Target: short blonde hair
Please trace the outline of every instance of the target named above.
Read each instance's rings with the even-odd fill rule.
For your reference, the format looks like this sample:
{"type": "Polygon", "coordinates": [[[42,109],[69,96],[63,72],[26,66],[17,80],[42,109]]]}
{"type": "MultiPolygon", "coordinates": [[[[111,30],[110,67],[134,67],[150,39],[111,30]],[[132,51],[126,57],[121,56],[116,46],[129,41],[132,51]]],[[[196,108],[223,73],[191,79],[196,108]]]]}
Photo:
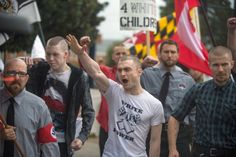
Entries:
{"type": "Polygon", "coordinates": [[[139,59],[135,56],[131,55],[126,55],[124,56],[123,56],[120,58],[118,63],[121,61],[132,60],[137,67],[140,68],[141,68],[141,63],[139,59]]]}
{"type": "Polygon", "coordinates": [[[60,36],[56,36],[51,38],[47,41],[47,46],[46,47],[54,46],[59,45],[63,51],[65,51],[69,53],[69,46],[66,41],[65,38],[64,38],[60,36]]]}

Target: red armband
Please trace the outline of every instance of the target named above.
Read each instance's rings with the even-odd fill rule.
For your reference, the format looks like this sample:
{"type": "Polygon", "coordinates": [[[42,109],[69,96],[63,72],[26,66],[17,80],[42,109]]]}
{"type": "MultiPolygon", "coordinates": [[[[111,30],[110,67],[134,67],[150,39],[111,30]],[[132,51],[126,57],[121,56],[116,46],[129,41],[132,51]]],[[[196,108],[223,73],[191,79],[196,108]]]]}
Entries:
{"type": "Polygon", "coordinates": [[[43,144],[53,142],[57,142],[56,133],[55,134],[55,129],[52,123],[50,123],[48,124],[42,128],[38,129],[37,133],[38,137],[38,142],[43,144]]]}

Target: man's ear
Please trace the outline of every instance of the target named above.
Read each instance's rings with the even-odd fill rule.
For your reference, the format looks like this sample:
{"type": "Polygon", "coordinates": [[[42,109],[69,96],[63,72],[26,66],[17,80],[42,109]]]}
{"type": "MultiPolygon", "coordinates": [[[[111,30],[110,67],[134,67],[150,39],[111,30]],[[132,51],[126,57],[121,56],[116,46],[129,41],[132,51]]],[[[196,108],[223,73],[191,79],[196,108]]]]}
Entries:
{"type": "Polygon", "coordinates": [[[26,77],[26,82],[28,82],[29,78],[29,73],[26,77]]]}
{"type": "Polygon", "coordinates": [[[235,64],[235,61],[233,59],[232,61],[232,66],[236,65],[235,64]]]}
{"type": "Polygon", "coordinates": [[[143,71],[141,67],[139,67],[138,69],[138,73],[140,74],[140,77],[143,71]]]}
{"type": "Polygon", "coordinates": [[[64,53],[66,58],[69,58],[70,53],[68,52],[70,51],[65,51],[64,53]]]}
{"type": "Polygon", "coordinates": [[[236,70],[235,63],[235,61],[233,59],[231,62],[231,68],[234,72],[236,70]]]}

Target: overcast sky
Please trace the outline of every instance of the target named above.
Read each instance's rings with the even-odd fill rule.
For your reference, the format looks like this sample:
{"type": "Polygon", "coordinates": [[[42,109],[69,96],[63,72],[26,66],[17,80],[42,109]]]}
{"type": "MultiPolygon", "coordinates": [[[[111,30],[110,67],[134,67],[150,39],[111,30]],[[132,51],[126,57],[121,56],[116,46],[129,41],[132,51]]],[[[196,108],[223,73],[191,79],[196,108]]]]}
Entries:
{"type": "MultiPolygon", "coordinates": [[[[109,4],[99,15],[99,16],[103,16],[105,17],[105,21],[102,22],[98,28],[103,39],[109,39],[122,40],[126,38],[127,37],[131,37],[134,32],[135,31],[128,31],[120,30],[119,23],[120,12],[119,11],[120,0],[97,0],[102,3],[105,2],[109,2],[109,4]]],[[[159,5],[163,5],[163,4],[162,0],[157,0],[158,3],[157,4],[159,9],[159,5]]],[[[159,16],[159,10],[157,10],[158,18],[159,16]]]]}

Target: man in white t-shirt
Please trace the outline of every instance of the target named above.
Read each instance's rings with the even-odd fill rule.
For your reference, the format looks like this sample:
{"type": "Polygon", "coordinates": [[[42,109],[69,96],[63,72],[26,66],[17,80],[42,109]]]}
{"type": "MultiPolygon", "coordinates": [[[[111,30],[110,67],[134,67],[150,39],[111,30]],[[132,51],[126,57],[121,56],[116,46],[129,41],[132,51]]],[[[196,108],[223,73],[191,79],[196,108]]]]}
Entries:
{"type": "Polygon", "coordinates": [[[160,151],[160,140],[162,125],[164,121],[163,109],[160,101],[155,98],[141,87],[140,78],[142,71],[141,65],[138,59],[132,56],[125,56],[120,59],[117,66],[117,76],[121,84],[119,84],[107,78],[101,70],[96,62],[88,56],[86,52],[87,49],[86,44],[82,47],[74,36],[68,34],[67,41],[71,48],[78,56],[79,61],[88,74],[93,78],[98,88],[106,98],[109,105],[109,134],[102,157],[147,157],[145,143],[149,129],[151,128],[151,135],[149,157],[159,157],[160,151]]]}

